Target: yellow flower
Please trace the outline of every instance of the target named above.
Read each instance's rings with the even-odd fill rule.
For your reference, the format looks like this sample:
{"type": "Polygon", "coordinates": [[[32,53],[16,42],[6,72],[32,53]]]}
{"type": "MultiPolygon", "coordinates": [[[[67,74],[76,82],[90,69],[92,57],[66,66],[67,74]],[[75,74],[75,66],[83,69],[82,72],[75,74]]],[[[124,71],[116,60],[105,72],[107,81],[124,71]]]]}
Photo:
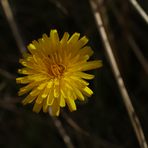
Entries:
{"type": "Polygon", "coordinates": [[[85,46],[88,40],[85,36],[79,39],[80,35],[79,33],[74,33],[69,39],[69,35],[66,31],[60,40],[56,30],[51,30],[49,38],[45,33],[38,41],[34,41],[28,45],[29,54],[26,52],[20,62],[24,67],[24,68],[18,70],[19,74],[23,74],[26,76],[16,78],[17,83],[27,84],[19,90],[19,95],[28,94],[26,98],[22,101],[24,105],[34,102],[33,111],[38,113],[42,108],[44,113],[50,111],[53,116],[58,116],[60,112],[60,107],[64,107],[67,105],[71,111],[76,110],[75,100],[80,99],[78,100],[84,101],[86,96],[91,96],[94,92],[88,87],[89,83],[83,79],[93,79],[94,75],[85,73],[83,72],[101,67],[102,63],[98,60],[92,61],[87,61],[93,53],[92,49],[88,46],[85,46]]]}

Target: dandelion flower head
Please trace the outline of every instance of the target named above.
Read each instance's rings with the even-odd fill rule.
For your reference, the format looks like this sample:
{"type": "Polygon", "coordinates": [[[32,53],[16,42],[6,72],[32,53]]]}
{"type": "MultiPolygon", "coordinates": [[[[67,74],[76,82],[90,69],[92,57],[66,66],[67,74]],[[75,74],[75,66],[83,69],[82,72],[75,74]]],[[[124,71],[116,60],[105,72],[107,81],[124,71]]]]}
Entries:
{"type": "Polygon", "coordinates": [[[67,105],[70,111],[74,111],[77,110],[75,100],[80,99],[78,100],[84,101],[86,96],[88,97],[92,95],[93,91],[88,87],[89,83],[86,80],[94,79],[94,75],[88,74],[84,72],[86,71],[94,69],[101,67],[101,61],[97,60],[92,61],[88,61],[93,52],[90,46],[86,46],[88,40],[85,36],[81,38],[79,33],[75,33],[70,37],[69,33],[65,32],[61,40],[58,35],[57,30],[51,30],[49,38],[45,33],[38,41],[35,40],[31,43],[27,47],[29,51],[24,54],[22,59],[20,59],[20,63],[24,66],[17,71],[24,76],[16,78],[17,83],[24,84],[24,86],[19,90],[18,94],[21,95],[27,94],[26,98],[22,101],[24,105],[34,102],[33,111],[38,113],[42,109],[44,113],[50,111],[53,116],[58,116],[60,112],[60,108],[67,105]]]}

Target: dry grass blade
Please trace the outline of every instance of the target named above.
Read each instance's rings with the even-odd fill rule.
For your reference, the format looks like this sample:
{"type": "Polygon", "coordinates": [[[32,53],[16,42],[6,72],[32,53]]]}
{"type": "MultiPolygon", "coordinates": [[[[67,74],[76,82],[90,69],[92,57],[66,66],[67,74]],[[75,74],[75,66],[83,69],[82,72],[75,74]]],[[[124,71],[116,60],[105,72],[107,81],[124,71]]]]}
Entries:
{"type": "Polygon", "coordinates": [[[105,30],[105,28],[103,22],[103,17],[101,13],[97,8],[101,8],[100,7],[101,2],[99,0],[98,3],[96,1],[90,0],[90,3],[95,17],[98,28],[98,32],[99,31],[105,48],[107,55],[108,58],[114,75],[120,91],[124,103],[130,118],[132,124],[136,135],[140,146],[142,148],[148,148],[143,131],[139,120],[137,115],[136,114],[130,98],[128,92],[126,88],[123,80],[120,73],[115,57],[113,53],[112,48],[109,41],[108,36],[105,30]]]}
{"type": "Polygon", "coordinates": [[[83,129],[79,126],[78,125],[77,123],[64,112],[62,112],[62,115],[66,122],[74,129],[78,132],[86,136],[90,136],[88,132],[83,129]]]}
{"type": "Polygon", "coordinates": [[[129,35],[127,38],[130,44],[130,46],[133,48],[131,48],[135,54],[137,58],[141,64],[147,75],[148,75],[148,61],[147,60],[143,55],[137,45],[135,41],[132,37],[132,36],[129,35]]]}
{"type": "Polygon", "coordinates": [[[5,70],[0,68],[0,75],[4,76],[6,78],[11,80],[15,80],[15,76],[10,73],[9,72],[5,70]]]}
{"type": "MultiPolygon", "coordinates": [[[[72,143],[70,138],[66,132],[63,126],[62,125],[61,121],[55,117],[52,117],[53,122],[58,131],[61,136],[61,138],[62,138],[64,142],[67,147],[68,148],[74,148],[73,144],[72,143]]],[[[50,116],[50,113],[49,114],[50,116]]]]}
{"type": "Polygon", "coordinates": [[[131,49],[137,58],[137,59],[143,68],[147,75],[148,73],[148,62],[141,50],[139,48],[133,36],[128,28],[127,24],[125,22],[123,17],[121,17],[116,9],[116,7],[112,6],[112,10],[120,25],[121,27],[122,25],[123,32],[125,36],[128,41],[129,45],[130,45],[131,49]]]}
{"type": "Polygon", "coordinates": [[[18,47],[21,53],[22,53],[26,50],[22,39],[17,26],[16,22],[15,22],[13,14],[10,6],[8,0],[2,0],[0,1],[6,17],[10,27],[12,31],[14,37],[16,41],[18,47]]]}
{"type": "Polygon", "coordinates": [[[146,13],[138,3],[136,0],[129,0],[130,2],[137,11],[141,16],[148,25],[148,15],[146,13]]]}
{"type": "Polygon", "coordinates": [[[117,148],[122,148],[122,146],[113,144],[108,142],[108,141],[105,140],[97,137],[93,133],[89,133],[89,132],[83,129],[69,116],[68,115],[67,113],[63,112],[62,111],[62,116],[69,125],[70,126],[76,131],[78,135],[82,135],[87,137],[87,138],[93,142],[95,141],[96,142],[97,140],[97,144],[96,147],[106,148],[110,147],[117,148]]]}

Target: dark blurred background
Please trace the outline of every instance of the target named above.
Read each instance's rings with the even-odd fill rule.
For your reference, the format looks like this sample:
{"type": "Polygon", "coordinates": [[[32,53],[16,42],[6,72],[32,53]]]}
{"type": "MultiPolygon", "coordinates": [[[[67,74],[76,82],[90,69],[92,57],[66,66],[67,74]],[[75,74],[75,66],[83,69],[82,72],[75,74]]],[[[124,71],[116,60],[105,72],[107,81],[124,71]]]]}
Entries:
{"type": "MultiPolygon", "coordinates": [[[[17,70],[20,66],[18,62],[21,55],[11,29],[1,5],[0,8],[0,148],[43,148],[47,147],[64,148],[69,147],[64,141],[64,136],[68,136],[71,140],[73,147],[78,148],[138,148],[139,146],[118,88],[114,77],[101,39],[97,28],[91,6],[88,0],[9,0],[9,3],[25,46],[33,40],[41,37],[43,33],[49,34],[50,29],[56,28],[61,36],[66,30],[71,34],[75,32],[80,32],[82,36],[85,35],[90,39],[89,43],[95,52],[93,59],[101,59],[103,62],[103,67],[92,72],[96,76],[94,80],[89,83],[95,94],[84,102],[77,102],[78,110],[71,113],[65,108],[62,114],[58,119],[54,120],[47,114],[40,113],[36,114],[32,112],[32,105],[23,107],[21,103],[22,97],[18,97],[17,94],[19,87],[15,82],[15,77],[17,77],[17,70]],[[67,133],[63,135],[60,133],[60,129],[56,125],[57,122],[63,125],[61,128],[67,133]]],[[[102,3],[102,7],[105,9],[107,17],[102,19],[107,20],[107,27],[111,42],[120,70],[134,107],[142,125],[146,140],[148,140],[148,71],[147,67],[148,49],[148,25],[139,14],[129,1],[120,0],[107,0],[102,3]]],[[[148,13],[148,0],[138,0],[139,3],[146,13],[148,13]]]]}

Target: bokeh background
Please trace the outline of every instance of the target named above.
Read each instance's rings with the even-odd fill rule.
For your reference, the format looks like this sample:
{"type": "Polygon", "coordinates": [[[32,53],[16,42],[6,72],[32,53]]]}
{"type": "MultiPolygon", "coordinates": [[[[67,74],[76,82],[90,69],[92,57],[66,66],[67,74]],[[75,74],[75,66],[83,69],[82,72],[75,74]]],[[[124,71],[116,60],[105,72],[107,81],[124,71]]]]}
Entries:
{"type": "MultiPolygon", "coordinates": [[[[101,59],[103,62],[103,67],[91,72],[95,74],[95,79],[89,83],[94,92],[93,96],[84,102],[77,102],[78,110],[71,113],[65,108],[62,115],[57,119],[53,119],[47,114],[40,113],[38,114],[32,112],[32,105],[23,107],[21,103],[22,97],[17,97],[17,92],[19,88],[14,79],[18,76],[17,70],[20,66],[18,61],[21,56],[18,46],[4,12],[1,4],[0,7],[0,148],[45,148],[49,147],[53,148],[91,148],[138,148],[139,146],[118,88],[114,77],[101,39],[99,34],[89,0],[8,0],[9,3],[14,16],[15,21],[25,46],[33,40],[41,37],[43,33],[49,34],[50,30],[56,28],[61,36],[66,30],[71,34],[75,32],[80,32],[82,36],[85,35],[90,39],[89,43],[95,52],[93,59],[101,59]],[[64,142],[64,138],[68,138],[71,140],[71,146],[64,142]]],[[[106,12],[106,17],[104,19],[107,23],[108,34],[123,78],[127,89],[134,107],[139,118],[147,141],[148,139],[148,67],[147,63],[148,53],[148,26],[136,10],[129,1],[119,0],[106,0],[102,1],[102,6],[106,12]],[[141,57],[139,61],[138,54],[141,57]]],[[[148,13],[148,0],[137,0],[146,13],[148,13]]]]}

